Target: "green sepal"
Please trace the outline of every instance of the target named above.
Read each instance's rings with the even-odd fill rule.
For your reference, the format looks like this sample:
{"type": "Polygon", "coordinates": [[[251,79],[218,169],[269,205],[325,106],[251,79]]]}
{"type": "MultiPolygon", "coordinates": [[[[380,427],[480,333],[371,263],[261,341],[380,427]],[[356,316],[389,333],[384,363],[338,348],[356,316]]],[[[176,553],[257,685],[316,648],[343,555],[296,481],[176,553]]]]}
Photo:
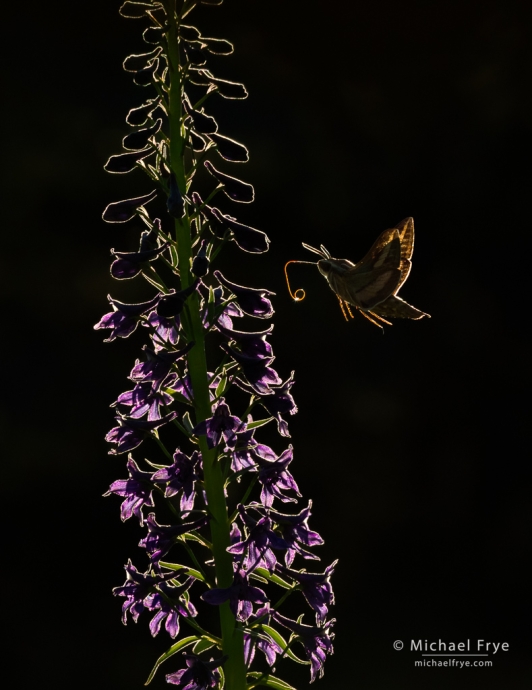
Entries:
{"type": "Polygon", "coordinates": [[[159,565],[163,567],[168,569],[177,571],[184,570],[183,574],[189,576],[193,577],[198,580],[205,582],[205,579],[202,573],[199,571],[184,565],[160,561],[159,565]]]}
{"type": "Polygon", "coordinates": [[[269,418],[258,420],[253,421],[247,424],[247,430],[249,430],[257,428],[267,424],[268,423],[274,419],[274,417],[269,417],[269,418]]]}
{"type": "Polygon", "coordinates": [[[310,662],[301,659],[295,654],[290,650],[289,646],[280,633],[272,627],[265,624],[261,624],[260,629],[267,633],[283,650],[284,654],[293,661],[302,665],[309,665],[310,662]]]}
{"type": "Polygon", "coordinates": [[[182,649],[192,644],[201,638],[195,636],[191,636],[182,639],[173,645],[164,653],[159,657],[154,666],[145,684],[148,685],[153,679],[157,670],[162,663],[182,649]]]}
{"type": "Polygon", "coordinates": [[[274,574],[270,574],[270,572],[266,569],[261,567],[257,567],[253,573],[257,573],[267,580],[276,584],[280,586],[285,589],[291,589],[294,587],[288,583],[278,576],[274,574]]]}
{"type": "Polygon", "coordinates": [[[273,688],[276,690],[297,690],[295,688],[284,681],[276,677],[269,674],[264,674],[260,672],[251,672],[247,674],[249,677],[257,679],[257,682],[248,685],[248,690],[258,686],[265,686],[273,688]]]}
{"type": "Polygon", "coordinates": [[[215,297],[213,288],[209,286],[209,292],[207,308],[207,320],[210,326],[214,325],[215,313],[215,297]]]}
{"type": "Polygon", "coordinates": [[[203,652],[217,645],[215,642],[207,638],[203,638],[196,643],[193,648],[193,653],[198,655],[203,652]]]}
{"type": "Polygon", "coordinates": [[[190,418],[190,415],[188,411],[183,415],[182,419],[182,423],[188,433],[192,435],[194,427],[190,418]]]}
{"type": "Polygon", "coordinates": [[[217,386],[215,393],[216,398],[218,398],[222,396],[226,388],[227,384],[227,377],[224,368],[224,370],[220,378],[220,382],[217,386]]]}

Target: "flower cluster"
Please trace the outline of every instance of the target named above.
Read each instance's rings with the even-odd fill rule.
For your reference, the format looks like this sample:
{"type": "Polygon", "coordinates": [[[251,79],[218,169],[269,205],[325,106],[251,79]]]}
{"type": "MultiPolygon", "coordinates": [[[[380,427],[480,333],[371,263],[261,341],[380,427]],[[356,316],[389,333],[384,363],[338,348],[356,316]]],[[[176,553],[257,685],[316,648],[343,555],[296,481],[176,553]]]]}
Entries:
{"type": "Polygon", "coordinates": [[[143,611],[151,614],[149,626],[153,637],[163,629],[175,640],[186,625],[190,634],[177,639],[163,660],[186,648],[184,667],[166,676],[167,682],[188,690],[225,687],[240,690],[257,684],[290,687],[269,673],[280,659],[288,658],[310,666],[311,681],[322,674],[326,655],[333,652],[329,607],[334,601],[330,580],[335,562],[319,574],[293,568],[296,560],[319,560],[311,549],[323,543],[319,534],[308,527],[312,506],[296,507],[301,495],[291,472],[294,448],[287,444],[289,416],[298,411],[291,393],[294,373],[284,379],[273,366],[275,358],[268,338],[273,328],[239,330],[234,323],[269,319],[273,314],[270,290],[242,286],[211,268],[221,249],[231,244],[249,255],[267,252],[269,240],[263,232],[239,222],[223,208],[227,202],[248,203],[254,199],[253,186],[217,168],[227,163],[247,162],[247,147],[218,131],[218,123],[203,107],[209,99],[241,99],[248,95],[243,85],[214,76],[209,66],[210,57],[230,54],[234,48],[227,40],[205,37],[185,20],[196,4],[219,5],[222,0],[168,0],[136,2],[126,1],[119,10],[124,17],[148,19],[143,35],[148,51],[127,57],[123,65],[140,87],[152,86],[156,94],[128,113],[126,120],[133,130],[122,140],[124,151],[108,159],[106,170],[120,175],[140,168],[158,187],[145,195],[108,204],[102,216],[108,223],[125,223],[135,219],[143,224],[137,252],[112,251],[111,275],[120,281],[143,277],[155,292],[143,303],[128,304],[109,297],[111,308],[94,328],[107,331],[107,342],[131,336],[141,326],[148,340],[129,374],[130,386],[114,403],[116,424],[107,435],[112,455],[127,455],[127,477],[113,482],[107,493],[122,497],[121,519],[135,518],[146,531],[139,544],[150,560],[146,572],[140,573],[130,561],[126,566],[126,583],[113,592],[124,598],[123,621],[129,616],[136,622],[143,611]],[[278,609],[296,591],[301,592],[313,618],[313,625],[285,617],[278,609]],[[222,635],[216,636],[201,626],[193,597],[219,609],[222,635]],[[275,423],[283,443],[280,453],[254,439],[257,429],[275,423]],[[217,346],[218,362],[207,362],[206,340],[217,346]],[[251,670],[253,664],[263,664],[263,670],[251,670]],[[304,658],[296,656],[298,642],[304,658]]]}

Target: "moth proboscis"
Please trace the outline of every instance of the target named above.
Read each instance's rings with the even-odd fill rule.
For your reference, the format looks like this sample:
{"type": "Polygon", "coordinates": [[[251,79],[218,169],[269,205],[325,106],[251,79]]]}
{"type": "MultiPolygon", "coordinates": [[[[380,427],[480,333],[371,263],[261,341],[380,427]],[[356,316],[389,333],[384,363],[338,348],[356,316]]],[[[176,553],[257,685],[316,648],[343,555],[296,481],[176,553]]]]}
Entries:
{"type": "Polygon", "coordinates": [[[397,293],[406,280],[410,272],[414,241],[414,219],[410,217],[398,223],[395,227],[382,232],[362,260],[355,264],[346,259],[335,259],[322,244],[319,249],[303,243],[304,248],[318,255],[320,259],[316,262],[290,261],[285,265],[285,274],[290,295],[296,302],[305,298],[305,291],[301,288],[292,293],[288,279],[287,266],[291,263],[310,263],[317,266],[320,272],[327,280],[331,289],[337,296],[343,314],[346,320],[354,317],[351,307],[353,307],[372,323],[382,329],[382,324],[393,325],[386,318],[405,318],[417,320],[430,315],[417,309],[399,297],[397,293]]]}

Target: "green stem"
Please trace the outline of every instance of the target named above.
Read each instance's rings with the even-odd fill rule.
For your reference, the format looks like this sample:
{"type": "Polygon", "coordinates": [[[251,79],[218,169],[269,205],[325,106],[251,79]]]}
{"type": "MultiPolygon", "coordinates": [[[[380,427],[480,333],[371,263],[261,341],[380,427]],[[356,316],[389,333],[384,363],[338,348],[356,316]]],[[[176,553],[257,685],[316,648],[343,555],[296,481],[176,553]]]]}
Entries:
{"type": "MultiPolygon", "coordinates": [[[[211,519],[210,525],[217,586],[222,588],[230,586],[233,581],[232,557],[226,550],[230,543],[230,527],[225,500],[222,472],[214,450],[208,448],[206,436],[199,436],[199,444],[203,461],[205,490],[211,519]]],[[[175,11],[175,0],[168,0],[166,4],[168,17],[167,43],[170,80],[169,101],[170,148],[170,164],[180,190],[184,195],[186,188],[185,165],[184,157],[186,132],[182,123],[182,102],[183,88],[179,58],[178,32],[175,11]]],[[[187,320],[188,338],[196,343],[188,355],[188,367],[194,395],[196,414],[196,424],[212,416],[208,382],[204,332],[200,311],[200,300],[196,291],[187,301],[190,316],[187,320]]],[[[224,666],[227,690],[243,690],[247,687],[243,648],[243,634],[237,629],[235,619],[227,602],[220,606],[220,614],[222,638],[222,651],[229,658],[224,666]]],[[[192,247],[190,219],[187,212],[183,218],[175,221],[175,230],[181,282],[181,289],[188,287],[192,281],[190,270],[192,247]]]]}

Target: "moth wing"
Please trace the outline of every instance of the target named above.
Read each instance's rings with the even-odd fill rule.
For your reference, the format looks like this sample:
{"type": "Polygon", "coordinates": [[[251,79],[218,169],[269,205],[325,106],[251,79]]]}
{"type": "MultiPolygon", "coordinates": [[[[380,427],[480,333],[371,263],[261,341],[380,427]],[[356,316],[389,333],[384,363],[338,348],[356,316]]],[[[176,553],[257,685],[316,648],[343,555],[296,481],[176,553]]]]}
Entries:
{"type": "Polygon", "coordinates": [[[400,237],[395,227],[381,233],[365,256],[355,266],[362,270],[371,270],[371,269],[379,266],[375,264],[380,260],[381,264],[386,258],[390,249],[389,246],[396,237],[399,239],[399,249],[400,247],[400,237]]]}
{"type": "Polygon", "coordinates": [[[398,231],[401,245],[401,262],[400,266],[401,270],[401,278],[396,290],[396,293],[407,279],[411,269],[411,258],[413,253],[414,239],[414,222],[412,217],[409,217],[398,223],[395,229],[398,231]]]}
{"type": "Polygon", "coordinates": [[[391,295],[385,300],[370,310],[379,316],[395,318],[406,318],[416,320],[426,317],[430,318],[430,315],[419,310],[414,307],[395,295],[391,295]]]}
{"type": "MultiPolygon", "coordinates": [[[[333,291],[348,303],[365,310],[371,309],[376,305],[385,300],[397,290],[397,286],[401,278],[401,248],[399,235],[394,228],[371,258],[369,253],[363,260],[344,272],[341,277],[331,274],[328,278],[333,291]]],[[[377,241],[381,240],[383,233],[377,241]]]]}

